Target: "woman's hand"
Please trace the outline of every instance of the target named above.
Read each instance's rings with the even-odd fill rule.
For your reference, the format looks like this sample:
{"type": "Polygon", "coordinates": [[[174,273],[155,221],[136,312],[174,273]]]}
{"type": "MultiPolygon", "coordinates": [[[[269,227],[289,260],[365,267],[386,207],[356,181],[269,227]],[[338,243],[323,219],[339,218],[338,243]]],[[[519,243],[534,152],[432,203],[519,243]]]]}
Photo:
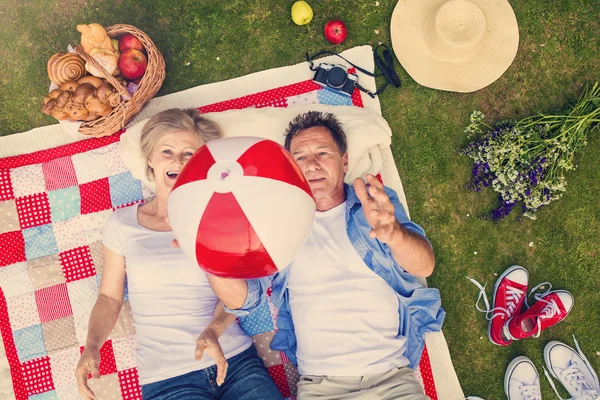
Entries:
{"type": "Polygon", "coordinates": [[[90,347],[86,347],[81,356],[75,372],[79,392],[83,399],[90,400],[95,398],[95,394],[89,387],[87,383],[88,375],[91,374],[93,378],[100,378],[99,368],[100,358],[100,354],[98,349],[91,349],[90,347]]]}
{"type": "Polygon", "coordinates": [[[214,361],[217,367],[217,385],[222,385],[225,379],[227,373],[228,365],[227,361],[224,355],[223,350],[219,342],[217,333],[208,326],[199,336],[196,343],[195,356],[196,361],[200,361],[206,352],[214,361]]]}

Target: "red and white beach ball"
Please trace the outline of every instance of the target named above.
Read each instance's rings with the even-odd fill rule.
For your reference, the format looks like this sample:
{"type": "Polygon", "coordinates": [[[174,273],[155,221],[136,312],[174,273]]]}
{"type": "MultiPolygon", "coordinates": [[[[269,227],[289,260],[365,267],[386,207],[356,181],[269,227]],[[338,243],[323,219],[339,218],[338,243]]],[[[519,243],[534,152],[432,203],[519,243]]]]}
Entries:
{"type": "Polygon", "coordinates": [[[199,149],[182,170],[168,198],[168,213],[170,222],[180,246],[189,257],[196,260],[201,268],[210,273],[222,277],[247,279],[271,275],[286,267],[306,238],[313,224],[316,207],[307,181],[291,156],[285,149],[274,141],[253,137],[233,137],[211,141],[199,149]]]}

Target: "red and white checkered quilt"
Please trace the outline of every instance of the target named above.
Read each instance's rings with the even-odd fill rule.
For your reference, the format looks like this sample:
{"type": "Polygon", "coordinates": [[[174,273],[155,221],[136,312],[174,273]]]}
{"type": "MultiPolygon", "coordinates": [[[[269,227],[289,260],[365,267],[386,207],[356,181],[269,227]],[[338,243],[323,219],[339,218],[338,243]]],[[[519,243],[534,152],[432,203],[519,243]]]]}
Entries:
{"type": "MultiPolygon", "coordinates": [[[[13,392],[8,395],[17,399],[78,399],[74,370],[87,334],[88,319],[96,298],[102,270],[101,232],[106,220],[115,209],[143,201],[142,185],[129,172],[118,155],[118,141],[122,131],[109,137],[88,140],[29,154],[0,159],[0,332],[10,373],[1,376],[11,376],[13,392]]],[[[101,350],[100,378],[89,380],[99,399],[141,399],[135,359],[135,336],[129,304],[126,300],[116,326],[101,350]]],[[[285,107],[309,103],[318,104],[363,106],[361,94],[357,89],[351,98],[329,91],[309,80],[202,107],[201,112],[213,112],[250,107],[285,107]]],[[[283,353],[270,350],[269,345],[274,334],[277,311],[269,301],[259,312],[238,322],[246,333],[252,336],[258,352],[285,398],[295,398],[298,372],[283,353]]],[[[429,356],[425,348],[417,375],[423,383],[427,395],[433,399],[437,397],[429,356]]],[[[0,361],[4,358],[0,347],[0,361]]]]}

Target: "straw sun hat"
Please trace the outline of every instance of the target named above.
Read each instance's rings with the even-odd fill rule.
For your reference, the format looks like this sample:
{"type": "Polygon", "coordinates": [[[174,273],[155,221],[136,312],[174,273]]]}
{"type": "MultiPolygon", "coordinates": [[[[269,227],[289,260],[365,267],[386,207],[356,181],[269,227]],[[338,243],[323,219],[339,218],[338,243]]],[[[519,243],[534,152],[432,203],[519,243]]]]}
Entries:
{"type": "Polygon", "coordinates": [[[399,0],[393,12],[391,23],[391,38],[394,51],[403,67],[415,81],[422,85],[436,89],[459,92],[472,92],[485,87],[500,77],[508,68],[516,56],[519,40],[517,20],[511,7],[507,0],[399,0]]]}

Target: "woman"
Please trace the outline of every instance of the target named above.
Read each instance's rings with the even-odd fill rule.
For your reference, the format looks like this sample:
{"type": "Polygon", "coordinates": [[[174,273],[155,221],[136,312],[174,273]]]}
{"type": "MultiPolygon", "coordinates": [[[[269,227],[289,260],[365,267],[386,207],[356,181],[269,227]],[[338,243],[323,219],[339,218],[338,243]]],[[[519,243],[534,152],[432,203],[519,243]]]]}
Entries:
{"type": "Polygon", "coordinates": [[[123,302],[125,279],[127,278],[130,302],[136,329],[136,358],[143,399],[282,399],[281,395],[268,374],[251,341],[234,322],[235,317],[226,312],[211,288],[205,273],[178,248],[171,246],[174,235],[166,220],[168,195],[178,175],[197,149],[207,141],[222,137],[219,125],[202,117],[196,109],[170,109],[155,115],[144,126],[141,137],[141,150],[147,162],[147,177],[156,182],[156,196],[146,203],[117,210],[110,216],[104,231],[104,262],[102,279],[97,300],[90,317],[87,340],[76,371],[80,394],[86,399],[94,399],[94,394],[86,383],[88,374],[99,378],[100,348],[115,325],[123,302]]]}

